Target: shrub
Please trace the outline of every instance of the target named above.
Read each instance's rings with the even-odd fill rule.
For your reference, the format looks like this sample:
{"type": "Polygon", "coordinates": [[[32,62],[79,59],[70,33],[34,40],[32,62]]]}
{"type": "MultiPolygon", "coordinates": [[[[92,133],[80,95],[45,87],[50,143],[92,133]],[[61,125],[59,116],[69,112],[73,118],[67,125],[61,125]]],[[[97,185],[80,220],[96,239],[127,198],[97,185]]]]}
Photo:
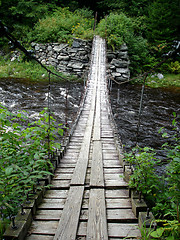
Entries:
{"type": "Polygon", "coordinates": [[[131,18],[122,13],[118,14],[114,13],[112,13],[104,19],[102,19],[98,25],[97,29],[97,33],[102,37],[106,38],[108,46],[109,47],[113,49],[111,50],[119,49],[124,42],[128,47],[128,52],[130,57],[132,74],[133,73],[140,73],[144,67],[144,71],[148,66],[149,68],[149,62],[153,61],[152,60],[149,56],[148,51],[148,46],[147,41],[140,35],[142,34],[137,35],[138,29],[141,33],[141,30],[136,28],[138,28],[138,26],[135,21],[131,18]]]}
{"type": "Polygon", "coordinates": [[[39,179],[48,174],[52,174],[49,171],[52,166],[49,156],[56,148],[60,148],[60,144],[55,143],[55,132],[57,131],[62,136],[63,130],[55,128],[54,118],[51,115],[51,124],[50,128],[48,123],[49,119],[49,114],[44,110],[39,115],[39,120],[32,123],[28,123],[28,118],[21,113],[14,114],[10,112],[4,107],[0,105],[0,138],[1,142],[0,144],[1,148],[0,153],[0,206],[1,210],[0,215],[0,220],[5,220],[12,214],[16,214],[20,204],[26,200],[27,194],[31,192],[39,179]],[[21,122],[25,122],[22,128],[21,122]]]}
{"type": "Polygon", "coordinates": [[[91,14],[92,13],[87,11],[89,10],[78,10],[73,13],[68,10],[68,8],[58,8],[53,14],[43,19],[40,19],[38,23],[35,26],[33,30],[30,34],[30,41],[35,41],[43,43],[52,42],[59,42],[61,43],[70,41],[73,36],[77,37],[81,37],[85,38],[86,34],[85,32],[87,31],[89,32],[93,27],[93,21],[91,17],[90,19],[91,14]]]}
{"type": "Polygon", "coordinates": [[[180,72],[180,65],[179,61],[174,61],[176,62],[171,62],[168,66],[171,73],[179,74],[180,72]]]}

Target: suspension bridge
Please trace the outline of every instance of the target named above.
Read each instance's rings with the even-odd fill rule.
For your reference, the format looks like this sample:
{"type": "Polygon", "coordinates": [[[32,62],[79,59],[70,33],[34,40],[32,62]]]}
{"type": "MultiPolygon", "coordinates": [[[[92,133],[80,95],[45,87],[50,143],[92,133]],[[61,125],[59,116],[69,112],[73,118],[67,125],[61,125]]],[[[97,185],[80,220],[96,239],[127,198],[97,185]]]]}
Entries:
{"type": "Polygon", "coordinates": [[[106,79],[106,56],[105,41],[96,35],[93,42],[91,65],[84,100],[81,106],[82,110],[66,149],[66,153],[61,159],[52,179],[50,188],[46,192],[41,202],[38,206],[31,225],[24,239],[29,240],[81,240],[85,239],[100,240],[108,240],[128,238],[129,239],[137,239],[141,236],[138,224],[138,220],[132,210],[131,200],[129,196],[128,184],[123,180],[123,166],[121,166],[121,152],[117,149],[111,115],[111,107],[109,101],[107,84],[106,79]]]}

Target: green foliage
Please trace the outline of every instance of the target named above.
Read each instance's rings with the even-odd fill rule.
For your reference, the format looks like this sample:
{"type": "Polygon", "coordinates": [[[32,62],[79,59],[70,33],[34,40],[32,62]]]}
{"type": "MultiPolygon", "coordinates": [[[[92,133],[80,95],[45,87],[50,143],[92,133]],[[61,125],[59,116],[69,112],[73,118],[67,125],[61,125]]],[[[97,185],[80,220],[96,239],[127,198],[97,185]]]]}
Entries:
{"type": "Polygon", "coordinates": [[[39,113],[39,118],[36,122],[29,123],[25,114],[20,113],[14,114],[10,112],[4,107],[0,105],[0,147],[0,198],[0,204],[1,212],[0,219],[4,221],[9,216],[12,214],[16,214],[21,203],[25,202],[27,193],[31,193],[38,180],[51,173],[49,172],[52,167],[50,159],[50,155],[55,149],[60,148],[60,143],[55,142],[57,131],[62,135],[63,131],[55,129],[55,121],[52,116],[50,116],[46,109],[39,113]],[[50,117],[51,125],[49,128],[49,118],[50,117]],[[20,125],[23,121],[23,126],[20,125]]]}
{"type": "Polygon", "coordinates": [[[152,1],[148,8],[148,12],[146,21],[147,25],[147,28],[146,35],[150,41],[155,42],[160,42],[160,43],[165,40],[169,42],[170,42],[175,39],[178,38],[178,34],[179,14],[179,0],[173,0],[175,1],[167,0],[155,0],[157,1],[152,1]]]}
{"type": "Polygon", "coordinates": [[[102,19],[98,25],[97,29],[97,33],[102,37],[106,38],[108,46],[112,48],[113,50],[118,49],[120,48],[123,43],[126,43],[128,47],[128,53],[130,57],[132,74],[133,73],[137,73],[142,71],[143,66],[144,64],[144,69],[146,69],[148,65],[148,64],[151,60],[148,53],[148,46],[147,42],[141,35],[138,26],[135,21],[131,18],[122,13],[118,14],[112,13],[104,19],[102,19]],[[134,32],[139,32],[139,35],[138,35],[134,32]]]}
{"type": "MultiPolygon", "coordinates": [[[[20,78],[32,81],[47,81],[48,79],[48,75],[47,71],[43,68],[38,66],[40,65],[35,62],[36,61],[24,61],[22,56],[20,56],[18,60],[16,60],[12,61],[5,59],[9,57],[7,56],[3,57],[0,57],[0,78],[10,78],[8,77],[15,78],[20,78]]],[[[62,73],[56,71],[53,66],[48,66],[48,69],[57,74],[70,81],[76,81],[78,80],[77,76],[71,75],[66,75],[62,73]]],[[[51,80],[56,81],[63,81],[60,78],[51,74],[51,80]]]]}
{"type": "MultiPolygon", "coordinates": [[[[51,15],[46,17],[46,18],[39,20],[39,21],[35,26],[34,30],[31,32],[30,37],[30,41],[34,41],[46,43],[47,42],[64,42],[68,43],[72,38],[73,36],[76,37],[87,38],[86,35],[86,31],[91,31],[93,27],[93,23],[94,23],[92,18],[90,18],[91,14],[92,13],[87,11],[89,10],[81,10],[76,11],[73,13],[68,10],[68,8],[59,8],[51,15]]],[[[93,35],[91,35],[92,39],[93,35]]]]}
{"type": "MultiPolygon", "coordinates": [[[[152,88],[167,87],[178,87],[176,88],[180,87],[180,74],[165,74],[163,73],[163,74],[164,78],[160,79],[155,74],[151,75],[148,77],[146,82],[147,86],[154,87],[152,88]]],[[[162,71],[164,72],[166,70],[162,71]]],[[[168,64],[167,67],[169,66],[168,64]]]]}
{"type": "Polygon", "coordinates": [[[131,165],[135,166],[135,168],[132,176],[129,183],[130,187],[136,188],[137,190],[138,191],[144,194],[148,194],[150,196],[156,196],[158,190],[159,190],[158,186],[159,184],[159,177],[155,174],[155,170],[154,166],[159,162],[155,159],[155,154],[153,150],[153,149],[147,147],[143,148],[137,147],[132,150],[132,152],[128,153],[125,154],[125,158],[131,165]]]}
{"type": "Polygon", "coordinates": [[[180,178],[179,180],[180,172],[180,133],[178,123],[178,118],[180,117],[173,113],[174,118],[172,122],[172,129],[174,134],[169,137],[164,128],[159,129],[159,133],[163,132],[162,133],[162,137],[166,139],[172,141],[167,141],[162,147],[162,149],[166,150],[167,156],[169,160],[169,164],[166,168],[166,174],[160,178],[155,172],[154,168],[157,163],[157,159],[155,162],[155,150],[146,147],[142,149],[138,148],[133,149],[133,151],[125,155],[126,160],[130,162],[134,167],[135,169],[131,177],[129,184],[130,186],[135,188],[143,193],[155,216],[162,219],[155,221],[159,224],[157,230],[151,231],[150,234],[152,237],[160,239],[173,239],[171,240],[179,239],[180,235],[180,220],[179,213],[180,191],[180,178]]]}
{"type": "Polygon", "coordinates": [[[179,61],[174,61],[176,62],[172,62],[169,64],[169,68],[171,73],[180,74],[180,65],[179,61]]]}
{"type": "Polygon", "coordinates": [[[154,238],[164,240],[162,239],[170,240],[174,240],[179,239],[180,235],[180,222],[179,224],[177,220],[169,221],[171,220],[156,220],[156,223],[163,225],[162,227],[158,227],[156,230],[152,231],[151,230],[150,236],[154,238]]]}

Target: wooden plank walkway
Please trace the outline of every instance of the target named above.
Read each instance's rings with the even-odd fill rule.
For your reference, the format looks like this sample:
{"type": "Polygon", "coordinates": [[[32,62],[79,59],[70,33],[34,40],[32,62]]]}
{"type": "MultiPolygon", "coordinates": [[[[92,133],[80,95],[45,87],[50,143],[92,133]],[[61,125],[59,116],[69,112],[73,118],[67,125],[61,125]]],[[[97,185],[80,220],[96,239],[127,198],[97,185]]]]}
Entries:
{"type": "Polygon", "coordinates": [[[52,182],[52,186],[46,193],[33,221],[26,240],[80,240],[89,239],[94,240],[123,239],[124,237],[137,239],[140,235],[137,220],[132,211],[131,202],[128,193],[127,184],[123,179],[123,170],[119,160],[119,156],[115,146],[113,130],[109,116],[109,106],[107,93],[106,74],[105,41],[98,37],[95,37],[93,45],[91,69],[87,89],[87,94],[82,113],[69,144],[65,155],[61,161],[56,171],[52,182]]]}

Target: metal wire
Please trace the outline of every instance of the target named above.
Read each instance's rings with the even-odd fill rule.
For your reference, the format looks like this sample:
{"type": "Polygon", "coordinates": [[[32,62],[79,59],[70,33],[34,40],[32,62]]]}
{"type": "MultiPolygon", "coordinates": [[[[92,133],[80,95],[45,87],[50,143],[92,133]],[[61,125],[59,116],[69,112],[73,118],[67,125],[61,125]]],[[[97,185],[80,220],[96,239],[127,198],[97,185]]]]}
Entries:
{"type": "Polygon", "coordinates": [[[51,74],[49,71],[48,77],[48,81],[49,79],[48,84],[48,156],[50,159],[50,139],[51,123],[51,74]]]}
{"type": "Polygon", "coordinates": [[[139,130],[140,128],[141,120],[142,110],[143,100],[145,85],[146,79],[148,75],[147,74],[144,78],[141,91],[140,103],[139,108],[138,120],[137,124],[136,137],[136,141],[135,145],[137,145],[138,141],[139,130]]]}

